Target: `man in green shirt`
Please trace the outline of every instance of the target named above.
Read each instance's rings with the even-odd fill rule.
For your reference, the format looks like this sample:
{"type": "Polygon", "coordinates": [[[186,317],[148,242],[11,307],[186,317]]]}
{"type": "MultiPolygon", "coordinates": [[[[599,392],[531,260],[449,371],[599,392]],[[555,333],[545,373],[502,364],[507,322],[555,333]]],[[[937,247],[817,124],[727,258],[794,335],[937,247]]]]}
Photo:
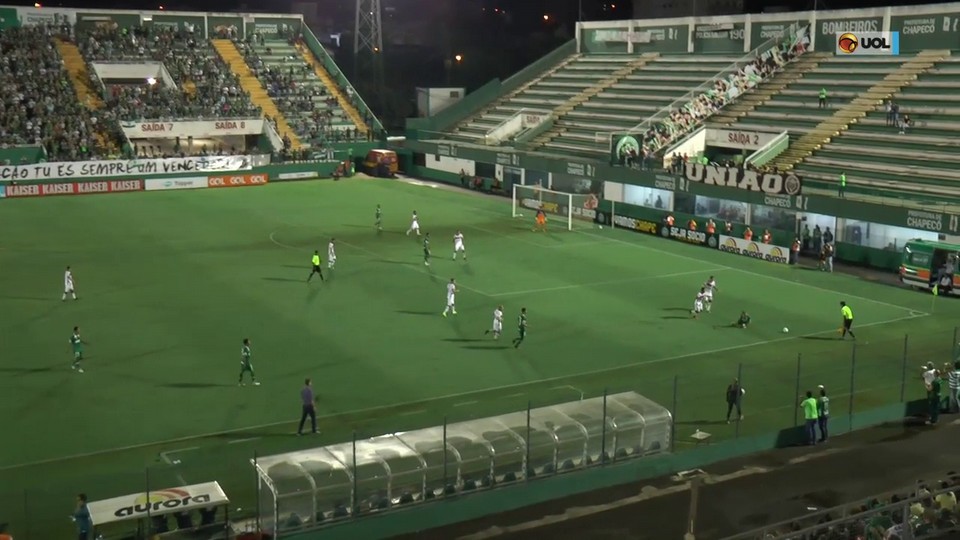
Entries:
{"type": "Polygon", "coordinates": [[[742,329],[747,328],[751,321],[749,314],[743,310],[740,315],[738,320],[734,325],[742,329]]]}
{"type": "Polygon", "coordinates": [[[69,343],[71,344],[73,353],[73,360],[72,369],[80,373],[84,373],[84,371],[80,364],[80,363],[83,358],[83,350],[82,346],[84,342],[82,340],[79,331],[79,327],[75,326],[73,329],[73,333],[69,339],[69,343]]]}
{"type": "Polygon", "coordinates": [[[929,412],[929,418],[927,423],[932,425],[937,423],[939,416],[941,404],[941,390],[942,384],[941,373],[939,370],[935,370],[933,379],[927,386],[927,393],[929,412]]]}
{"type": "Polygon", "coordinates": [[[825,88],[821,88],[820,92],[819,93],[819,108],[826,108],[827,100],[827,91],[825,88]]]}
{"type": "Polygon", "coordinates": [[[818,421],[818,403],[811,391],[806,391],[806,399],[803,400],[800,405],[804,412],[805,424],[805,432],[808,445],[815,445],[817,441],[816,433],[816,429],[818,421]]]}
{"type": "Polygon", "coordinates": [[[251,378],[253,385],[257,386],[261,385],[256,379],[255,373],[252,364],[252,353],[249,339],[245,338],[242,343],[241,354],[241,370],[239,376],[239,386],[244,386],[244,375],[247,371],[251,374],[251,378]]]}
{"type": "Polygon", "coordinates": [[[518,317],[518,337],[513,340],[513,343],[516,349],[521,345],[525,338],[527,325],[526,307],[520,309],[520,313],[518,317]]]}
{"type": "Polygon", "coordinates": [[[845,198],[845,191],[847,180],[845,172],[841,172],[839,176],[839,180],[838,195],[839,198],[845,198]]]}

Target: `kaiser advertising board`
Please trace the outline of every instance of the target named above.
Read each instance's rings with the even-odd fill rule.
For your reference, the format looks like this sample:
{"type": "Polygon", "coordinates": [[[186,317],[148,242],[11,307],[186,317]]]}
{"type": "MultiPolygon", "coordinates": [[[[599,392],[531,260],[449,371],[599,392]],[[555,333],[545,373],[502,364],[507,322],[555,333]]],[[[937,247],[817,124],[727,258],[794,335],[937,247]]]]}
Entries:
{"type": "Polygon", "coordinates": [[[125,176],[139,176],[159,174],[170,174],[196,172],[222,172],[252,169],[252,160],[250,156],[208,156],[198,157],[155,159],[91,161],[81,162],[58,162],[13,166],[0,166],[0,181],[60,180],[125,176]]]}
{"type": "Polygon", "coordinates": [[[756,259],[778,264],[789,264],[789,248],[752,241],[749,241],[741,238],[722,235],[719,236],[719,249],[724,252],[756,259]]]}
{"type": "Polygon", "coordinates": [[[20,198],[52,196],[98,194],[132,192],[143,190],[143,180],[115,180],[113,181],[89,181],[41,184],[15,184],[4,186],[4,197],[9,198],[20,198]]]}

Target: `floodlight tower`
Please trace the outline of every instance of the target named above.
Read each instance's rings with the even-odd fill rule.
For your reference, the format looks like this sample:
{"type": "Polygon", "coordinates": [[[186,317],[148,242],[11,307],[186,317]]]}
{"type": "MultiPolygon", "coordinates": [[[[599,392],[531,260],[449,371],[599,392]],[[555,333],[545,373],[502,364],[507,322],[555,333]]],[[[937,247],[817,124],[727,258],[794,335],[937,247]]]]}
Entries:
{"type": "Polygon", "coordinates": [[[383,49],[381,9],[381,0],[356,0],[356,11],[354,35],[354,75],[358,83],[362,82],[375,96],[378,103],[383,104],[383,64],[382,59],[383,49]]]}

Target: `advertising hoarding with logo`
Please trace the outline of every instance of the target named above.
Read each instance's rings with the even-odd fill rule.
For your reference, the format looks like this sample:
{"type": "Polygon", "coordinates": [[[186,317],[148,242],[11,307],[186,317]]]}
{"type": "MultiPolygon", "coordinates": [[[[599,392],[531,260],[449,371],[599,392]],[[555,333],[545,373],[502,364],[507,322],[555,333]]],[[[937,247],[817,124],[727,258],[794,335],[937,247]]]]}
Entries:
{"type": "Polygon", "coordinates": [[[846,32],[837,34],[835,49],[835,54],[839,56],[894,56],[899,55],[900,45],[898,32],[846,32]]]}
{"type": "Polygon", "coordinates": [[[835,51],[837,46],[837,38],[839,34],[852,33],[883,32],[883,17],[874,17],[825,19],[818,19],[816,23],[816,31],[814,37],[816,51],[835,51]]]}
{"type": "Polygon", "coordinates": [[[742,238],[720,235],[719,238],[719,247],[720,251],[765,261],[778,264],[789,264],[789,248],[752,241],[748,241],[742,238]]]}
{"type": "Polygon", "coordinates": [[[230,502],[218,482],[205,483],[128,495],[89,503],[88,508],[93,525],[98,526],[116,522],[139,519],[148,516],[157,516],[225,505],[230,502]]]}
{"type": "Polygon", "coordinates": [[[904,53],[913,53],[926,49],[946,49],[955,50],[960,48],[960,12],[950,12],[952,13],[913,15],[891,15],[890,22],[890,31],[899,32],[900,51],[904,53]]]}
{"type": "Polygon", "coordinates": [[[745,25],[741,23],[731,23],[727,24],[714,24],[696,25],[694,31],[694,51],[698,53],[743,53],[745,44],[745,25]]]}
{"type": "Polygon", "coordinates": [[[690,162],[685,165],[684,173],[687,180],[708,185],[713,185],[763,193],[769,195],[799,195],[802,191],[802,178],[792,173],[765,173],[732,167],[725,167],[717,165],[707,165],[690,162]]]}
{"type": "Polygon", "coordinates": [[[153,179],[146,180],[144,186],[145,191],[174,190],[208,188],[208,177],[183,177],[181,178],[153,179]]]}

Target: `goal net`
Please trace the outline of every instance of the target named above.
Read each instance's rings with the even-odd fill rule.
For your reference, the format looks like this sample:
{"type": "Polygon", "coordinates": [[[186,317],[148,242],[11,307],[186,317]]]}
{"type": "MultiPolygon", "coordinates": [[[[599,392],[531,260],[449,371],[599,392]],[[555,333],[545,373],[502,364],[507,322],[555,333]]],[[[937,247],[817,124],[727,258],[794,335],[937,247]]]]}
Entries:
{"type": "Polygon", "coordinates": [[[512,196],[512,217],[520,217],[527,213],[531,217],[541,208],[548,217],[555,216],[564,219],[566,229],[571,230],[579,224],[593,223],[599,201],[597,195],[572,193],[550,190],[537,185],[524,185],[514,184],[512,196]]]}

